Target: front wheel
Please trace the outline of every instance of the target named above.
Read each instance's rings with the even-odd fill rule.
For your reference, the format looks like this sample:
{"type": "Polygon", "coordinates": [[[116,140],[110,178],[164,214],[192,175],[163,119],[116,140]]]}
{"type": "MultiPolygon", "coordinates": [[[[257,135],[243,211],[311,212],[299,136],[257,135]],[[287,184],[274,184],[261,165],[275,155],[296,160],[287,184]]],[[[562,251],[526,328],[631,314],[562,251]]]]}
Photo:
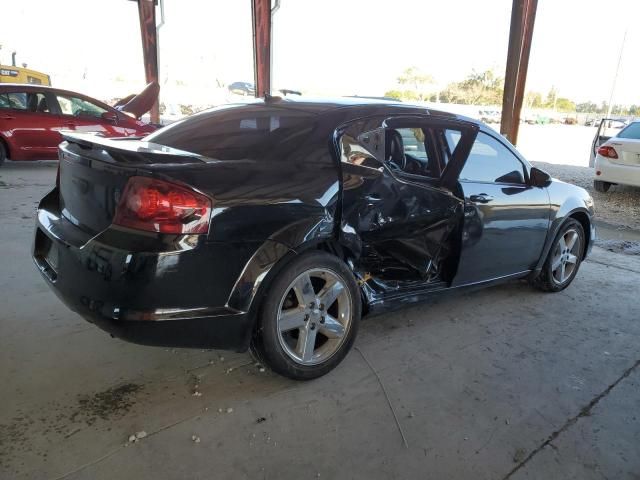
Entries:
{"type": "Polygon", "coordinates": [[[598,180],[594,180],[594,189],[598,192],[607,193],[610,188],[612,184],[609,182],[602,181],[598,180]]]}
{"type": "Polygon", "coordinates": [[[555,239],[546,259],[542,269],[538,276],[531,281],[533,286],[543,291],[550,292],[557,292],[563,290],[572,282],[576,275],[582,260],[585,242],[585,236],[583,227],[576,219],[569,219],[561,228],[555,239]]]}
{"type": "Polygon", "coordinates": [[[261,309],[258,328],[253,340],[252,349],[271,369],[280,374],[296,380],[309,380],[326,374],[340,363],[349,351],[355,339],[361,312],[361,303],[358,286],[352,273],[339,258],[324,252],[315,251],[300,255],[282,269],[269,287],[261,309]]]}

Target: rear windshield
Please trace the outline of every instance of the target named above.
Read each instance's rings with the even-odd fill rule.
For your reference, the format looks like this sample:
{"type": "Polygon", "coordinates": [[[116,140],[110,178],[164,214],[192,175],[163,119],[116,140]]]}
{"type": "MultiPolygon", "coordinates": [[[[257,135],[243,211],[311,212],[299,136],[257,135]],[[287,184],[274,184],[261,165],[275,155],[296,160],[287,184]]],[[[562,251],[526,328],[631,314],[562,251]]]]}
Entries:
{"type": "Polygon", "coordinates": [[[315,115],[305,112],[261,105],[237,105],[222,107],[197,114],[168,126],[146,137],[147,141],[194,153],[218,160],[269,159],[284,159],[286,152],[290,152],[307,140],[315,125],[315,115]]]}
{"type": "Polygon", "coordinates": [[[617,136],[618,138],[635,139],[640,139],[640,122],[635,122],[630,124],[622,130],[621,130],[617,136]]]}

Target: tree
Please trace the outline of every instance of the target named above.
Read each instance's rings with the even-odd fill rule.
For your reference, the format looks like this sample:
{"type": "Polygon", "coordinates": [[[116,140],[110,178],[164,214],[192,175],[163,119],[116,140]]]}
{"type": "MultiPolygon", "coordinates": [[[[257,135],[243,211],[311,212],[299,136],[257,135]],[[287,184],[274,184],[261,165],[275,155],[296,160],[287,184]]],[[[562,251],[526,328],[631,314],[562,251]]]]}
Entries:
{"type": "Polygon", "coordinates": [[[462,104],[466,103],[466,94],[459,87],[459,83],[450,83],[446,88],[439,93],[440,101],[446,103],[458,103],[462,104]]]}
{"type": "Polygon", "coordinates": [[[556,109],[557,95],[557,91],[553,85],[547,95],[546,101],[544,106],[548,108],[551,108],[556,109]]]}
{"type": "Polygon", "coordinates": [[[386,97],[391,98],[398,100],[403,100],[403,92],[398,90],[389,90],[384,93],[385,98],[386,97]]]}
{"type": "Polygon", "coordinates": [[[541,108],[543,105],[542,94],[538,92],[527,92],[525,95],[525,99],[524,103],[527,108],[541,108]]]}
{"type": "Polygon", "coordinates": [[[600,107],[597,109],[597,113],[604,114],[606,114],[608,110],[608,102],[607,102],[603,100],[601,103],[600,107]]]}
{"type": "Polygon", "coordinates": [[[504,85],[504,79],[498,76],[491,70],[487,70],[483,72],[473,71],[466,79],[460,82],[450,83],[440,94],[441,101],[449,103],[495,105],[501,104],[502,100],[504,85]]]}
{"type": "Polygon", "coordinates": [[[498,76],[490,69],[480,73],[473,71],[464,81],[459,84],[460,89],[466,93],[467,104],[500,104],[502,100],[504,85],[504,79],[498,76]]]}
{"type": "Polygon", "coordinates": [[[406,85],[412,88],[413,92],[417,95],[417,100],[424,100],[429,92],[428,87],[435,83],[434,78],[430,75],[424,73],[416,67],[408,67],[397,79],[398,84],[402,85],[406,85]]]}
{"type": "MultiPolygon", "coordinates": [[[[414,101],[439,101],[448,103],[467,104],[500,105],[502,101],[505,80],[490,69],[479,72],[474,71],[461,81],[449,83],[445,88],[439,91],[433,89],[434,81],[432,76],[422,73],[416,66],[404,70],[397,80],[398,84],[402,87],[387,91],[385,96],[401,100],[414,101]]],[[[545,96],[538,92],[532,91],[526,92],[523,104],[524,108],[552,108],[561,112],[595,113],[606,114],[608,110],[608,104],[605,100],[598,104],[592,101],[588,101],[576,104],[573,100],[565,97],[559,97],[557,89],[553,86],[545,96]]],[[[612,111],[619,115],[624,115],[640,117],[640,105],[614,105],[612,111]]]]}
{"type": "Polygon", "coordinates": [[[579,113],[593,113],[597,112],[598,108],[597,104],[593,102],[589,101],[586,102],[577,104],[576,107],[576,111],[579,113]]]}
{"type": "Polygon", "coordinates": [[[384,93],[385,97],[393,98],[398,100],[415,101],[422,100],[417,93],[411,90],[402,90],[404,91],[396,90],[390,90],[384,93]]]}
{"type": "Polygon", "coordinates": [[[565,112],[575,112],[576,110],[576,104],[572,101],[566,98],[561,97],[556,99],[556,108],[558,111],[565,112]]]}

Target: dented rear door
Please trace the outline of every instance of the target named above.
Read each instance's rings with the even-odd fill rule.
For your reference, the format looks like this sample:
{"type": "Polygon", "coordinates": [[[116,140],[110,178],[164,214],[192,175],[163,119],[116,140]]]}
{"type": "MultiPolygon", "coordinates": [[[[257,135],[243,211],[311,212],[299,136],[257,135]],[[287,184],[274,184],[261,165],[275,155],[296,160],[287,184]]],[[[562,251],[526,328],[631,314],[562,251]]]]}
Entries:
{"type": "MultiPolygon", "coordinates": [[[[439,179],[407,174],[391,167],[385,156],[388,151],[385,139],[385,130],[405,128],[418,125],[433,126],[434,118],[397,117],[360,120],[344,128],[338,136],[343,180],[343,197],[340,234],[343,240],[359,257],[357,269],[368,278],[372,278],[384,290],[395,289],[400,294],[404,288],[421,288],[433,282],[442,282],[451,277],[457,264],[457,249],[462,221],[464,202],[446,182],[446,173],[439,179]]],[[[470,145],[475,134],[465,130],[465,137],[470,145]]],[[[415,145],[406,145],[408,153],[415,151],[415,145]]],[[[452,160],[450,166],[453,172],[455,166],[452,160]]],[[[433,150],[428,155],[438,155],[433,150]]],[[[452,175],[457,178],[455,170],[452,175]]]]}

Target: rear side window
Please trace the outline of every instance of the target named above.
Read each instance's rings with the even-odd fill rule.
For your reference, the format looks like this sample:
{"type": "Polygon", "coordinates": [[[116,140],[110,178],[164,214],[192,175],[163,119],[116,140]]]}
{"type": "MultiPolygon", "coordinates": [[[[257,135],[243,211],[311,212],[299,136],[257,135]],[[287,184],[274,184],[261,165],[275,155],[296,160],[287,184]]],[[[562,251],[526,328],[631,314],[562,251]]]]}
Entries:
{"type": "Polygon", "coordinates": [[[479,132],[459,178],[463,181],[493,183],[525,184],[524,167],[521,161],[501,143],[494,138],[482,132],[479,132]]]}
{"type": "Polygon", "coordinates": [[[50,111],[45,95],[40,92],[11,92],[4,94],[0,94],[0,108],[6,108],[25,111],[47,113],[50,111]]]}
{"type": "Polygon", "coordinates": [[[617,136],[619,138],[632,139],[636,139],[640,140],[640,122],[635,122],[630,124],[621,131],[617,136]]]}
{"type": "Polygon", "coordinates": [[[301,144],[309,141],[309,137],[315,126],[315,115],[304,112],[279,108],[256,108],[256,106],[236,106],[220,108],[194,115],[160,130],[146,137],[147,141],[194,153],[217,160],[235,160],[265,158],[276,160],[284,159],[301,144]]]}
{"type": "Polygon", "coordinates": [[[346,133],[340,138],[341,152],[341,161],[352,164],[376,169],[381,167],[383,160],[382,156],[384,148],[384,129],[378,129],[360,134],[357,139],[346,133]]]}

